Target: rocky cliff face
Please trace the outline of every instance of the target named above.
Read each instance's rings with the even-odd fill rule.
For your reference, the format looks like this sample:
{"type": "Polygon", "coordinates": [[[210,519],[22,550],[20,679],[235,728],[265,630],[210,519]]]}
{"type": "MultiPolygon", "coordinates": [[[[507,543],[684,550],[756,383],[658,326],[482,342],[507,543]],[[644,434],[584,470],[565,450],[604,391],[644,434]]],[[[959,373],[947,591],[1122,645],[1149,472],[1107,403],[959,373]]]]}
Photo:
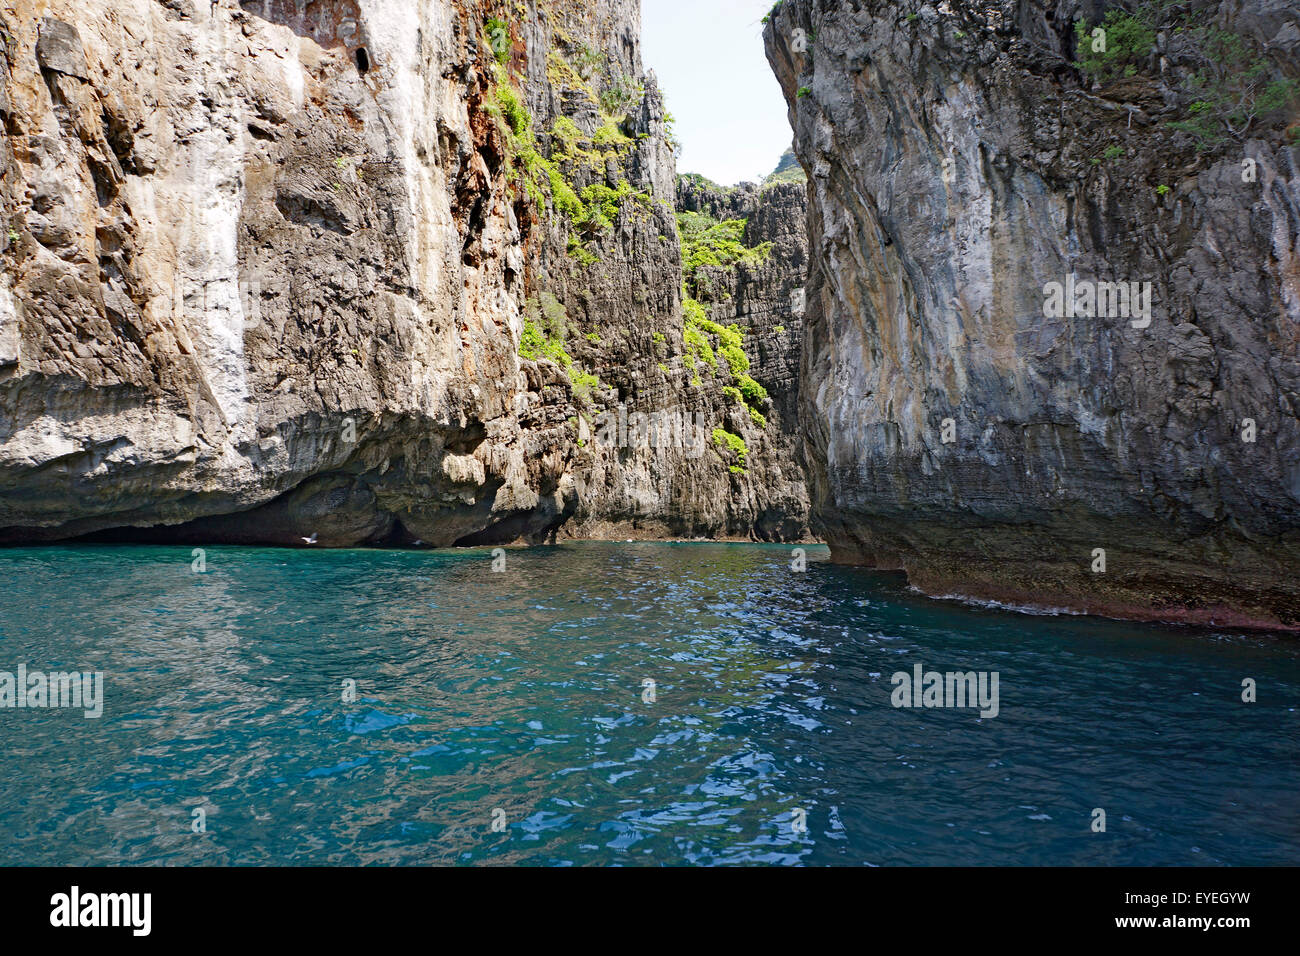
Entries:
{"type": "MultiPolygon", "coordinates": [[[[1184,4],[1137,38],[1112,30],[1107,51],[1088,50],[1090,69],[1075,68],[1078,18],[1087,37],[1114,4],[1036,1],[782,0],[765,29],[768,56],[786,92],[799,158],[809,177],[812,260],[800,391],[816,515],[837,559],[902,570],[923,590],[1145,618],[1300,627],[1300,157],[1290,113],[1262,99],[1237,112],[1221,103],[1255,62],[1278,93],[1296,76],[1300,21],[1294,4],[1269,1],[1184,4]],[[1225,60],[1206,27],[1237,36],[1257,60],[1225,60]],[[1187,80],[1198,69],[1212,78],[1194,94],[1187,80]],[[1134,295],[1125,312],[1118,285],[1122,282],[1134,295]]],[[[1154,5],[1128,4],[1145,17],[1154,5]]]]}
{"type": "Polygon", "coordinates": [[[723,424],[725,396],[694,384],[684,322],[672,150],[655,81],[641,69],[638,0],[494,2],[471,0],[30,0],[2,11],[0,195],[4,226],[0,288],[0,541],[55,539],[100,532],[157,539],[327,545],[497,543],[567,533],[800,538],[806,531],[802,471],[758,454],[739,469],[735,449],[712,437],[723,424]],[[645,431],[637,411],[662,427],[645,431]]]}
{"type": "Polygon", "coordinates": [[[680,177],[676,204],[682,221],[689,325],[693,301],[701,308],[694,311],[716,325],[734,328],[742,335],[742,346],[750,362],[749,376],[761,386],[767,398],[755,403],[720,348],[716,369],[705,370],[706,381],[724,390],[721,414],[728,430],[744,439],[751,464],[749,485],[756,502],[758,536],[766,540],[800,540],[808,535],[809,510],[803,449],[798,426],[799,365],[808,260],[806,190],[800,185],[787,183],[761,187],[747,184],[725,189],[693,175],[680,177]],[[707,237],[701,240],[696,234],[702,221],[715,233],[734,223],[740,245],[760,254],[729,263],[725,254],[715,255],[707,237]],[[742,386],[739,400],[734,396],[738,383],[742,386]]]}

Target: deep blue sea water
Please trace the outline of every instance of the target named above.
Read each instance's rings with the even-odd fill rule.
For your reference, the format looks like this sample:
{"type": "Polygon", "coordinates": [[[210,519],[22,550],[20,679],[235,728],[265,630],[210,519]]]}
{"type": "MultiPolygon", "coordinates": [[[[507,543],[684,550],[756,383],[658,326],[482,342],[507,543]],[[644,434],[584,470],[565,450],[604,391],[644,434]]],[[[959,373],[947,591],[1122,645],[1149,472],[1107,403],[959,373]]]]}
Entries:
{"type": "Polygon", "coordinates": [[[983,609],[915,596],[897,578],[825,564],[825,549],[811,548],[807,573],[790,571],[790,547],[723,544],[584,543],[506,552],[506,571],[494,574],[490,550],[411,552],[206,548],[206,572],[194,573],[190,547],[90,546],[0,549],[0,668],[103,671],[106,704],[99,720],[71,710],[0,709],[0,864],[1073,864],[1300,864],[1300,640],[983,609]],[[972,709],[902,709],[891,706],[891,673],[924,668],[999,673],[999,715],[985,719],[972,709]],[[1257,681],[1257,703],[1241,702],[1243,678],[1257,681]],[[1092,832],[1093,808],[1106,810],[1106,833],[1092,832]],[[205,811],[206,832],[193,832],[195,807],[205,811]],[[357,701],[343,701],[346,680],[356,681],[357,701]]]}

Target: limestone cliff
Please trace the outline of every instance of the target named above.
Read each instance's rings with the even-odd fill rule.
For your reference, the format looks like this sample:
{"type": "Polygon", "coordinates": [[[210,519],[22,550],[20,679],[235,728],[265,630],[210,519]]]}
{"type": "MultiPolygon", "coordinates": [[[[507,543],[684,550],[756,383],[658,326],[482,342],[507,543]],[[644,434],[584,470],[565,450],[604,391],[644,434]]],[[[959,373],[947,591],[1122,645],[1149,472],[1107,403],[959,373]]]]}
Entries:
{"type": "Polygon", "coordinates": [[[715,353],[715,364],[698,363],[706,387],[722,390],[726,428],[745,441],[754,479],[748,483],[757,504],[759,536],[767,540],[797,540],[807,536],[809,505],[798,417],[798,364],[807,271],[806,192],[796,184],[721,188],[697,176],[680,176],[677,200],[688,296],[685,322],[690,336],[724,328],[742,335],[743,360],[725,345],[728,332],[708,336],[715,353]],[[742,251],[728,244],[731,234],[742,251]]]}
{"type": "Polygon", "coordinates": [[[96,533],[152,539],[330,545],[496,543],[568,533],[797,538],[807,533],[802,473],[760,442],[742,468],[733,447],[712,437],[725,424],[728,396],[696,378],[686,341],[673,153],[661,98],[639,59],[639,0],[497,2],[442,0],[19,0],[3,9],[0,170],[0,542],[54,539],[96,533]],[[604,412],[621,421],[639,412],[673,424],[646,442],[638,428],[600,429],[604,412]]]}
{"type": "Polygon", "coordinates": [[[926,591],[1135,617],[1300,628],[1300,138],[1294,124],[1300,12],[1286,0],[1238,0],[1170,5],[1049,0],[857,0],[781,0],[764,30],[768,56],[785,90],[799,158],[809,177],[811,265],[800,392],[816,519],[837,559],[904,571],[926,591]]]}

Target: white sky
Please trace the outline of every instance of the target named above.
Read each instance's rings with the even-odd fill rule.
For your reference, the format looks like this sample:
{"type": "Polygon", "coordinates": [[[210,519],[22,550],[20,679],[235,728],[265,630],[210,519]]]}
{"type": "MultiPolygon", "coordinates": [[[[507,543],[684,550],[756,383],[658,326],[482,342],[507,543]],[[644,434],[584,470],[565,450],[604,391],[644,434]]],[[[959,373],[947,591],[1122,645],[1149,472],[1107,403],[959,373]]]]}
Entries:
{"type": "Polygon", "coordinates": [[[759,182],[773,170],[792,138],[783,96],[763,52],[761,19],[773,6],[773,0],[642,0],[644,67],[655,70],[669,110],[676,117],[676,136],[685,148],[677,163],[679,173],[698,172],[721,184],[732,185],[743,180],[759,182]]]}

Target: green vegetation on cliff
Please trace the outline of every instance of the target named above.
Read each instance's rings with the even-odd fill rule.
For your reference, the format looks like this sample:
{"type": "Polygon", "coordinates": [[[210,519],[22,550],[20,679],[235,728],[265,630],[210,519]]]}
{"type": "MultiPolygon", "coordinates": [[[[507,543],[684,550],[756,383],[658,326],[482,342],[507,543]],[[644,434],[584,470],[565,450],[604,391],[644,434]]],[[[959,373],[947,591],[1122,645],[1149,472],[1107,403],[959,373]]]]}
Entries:
{"type": "Polygon", "coordinates": [[[787,150],[780,159],[776,168],[763,182],[763,188],[783,183],[803,183],[807,182],[807,176],[792,150],[787,150]]]}
{"type": "Polygon", "coordinates": [[[719,221],[705,214],[692,212],[677,213],[678,230],[681,242],[684,278],[692,292],[698,294],[696,283],[696,271],[703,266],[733,268],[737,265],[761,265],[769,260],[773,245],[769,241],[752,248],[744,245],[743,240],[747,221],[743,219],[719,221]]]}
{"type": "Polygon", "coordinates": [[[1080,69],[1103,83],[1136,74],[1143,61],[1149,56],[1156,39],[1155,31],[1139,17],[1114,8],[1107,12],[1099,27],[1092,27],[1085,18],[1075,23],[1078,64],[1080,69]],[[1104,42],[1094,42],[1093,32],[1098,28],[1104,31],[1104,42]]]}
{"type": "MultiPolygon", "coordinates": [[[[631,202],[636,210],[649,210],[653,199],[621,177],[611,186],[605,179],[608,167],[620,168],[634,141],[621,129],[628,109],[644,95],[640,86],[616,75],[598,96],[591,80],[608,61],[585,45],[560,36],[563,45],[572,51],[568,59],[554,48],[548,55],[548,80],[557,91],[575,91],[587,97],[596,108],[600,123],[589,136],[568,116],[558,118],[540,143],[528,110],[514,86],[514,81],[501,56],[492,64],[494,84],[488,110],[499,119],[507,145],[511,179],[538,208],[550,208],[570,224],[577,234],[566,243],[569,256],[586,268],[600,259],[588,246],[591,240],[610,229],[622,210],[631,202]]],[[[488,39],[500,36],[499,25],[488,39]]]]}
{"type": "Polygon", "coordinates": [[[1199,149],[1210,149],[1229,139],[1242,141],[1257,123],[1278,126],[1300,99],[1300,80],[1282,75],[1257,42],[1250,37],[1220,28],[1209,19],[1208,13],[1171,0],[1142,0],[1130,11],[1111,9],[1096,26],[1084,18],[1075,22],[1077,69],[1102,86],[1133,78],[1144,78],[1165,88],[1182,103],[1183,118],[1168,122],[1169,127],[1193,135],[1199,149]],[[1157,53],[1158,39],[1165,35],[1165,45],[1157,53]],[[1172,89],[1167,77],[1178,77],[1172,89]]]}
{"type": "Polygon", "coordinates": [[[726,193],[729,189],[698,173],[683,173],[678,176],[679,180],[692,184],[711,192],[726,193]]]}
{"type": "Polygon", "coordinates": [[[710,319],[704,305],[685,294],[683,300],[684,327],[683,335],[686,351],[686,361],[691,378],[691,384],[697,387],[702,385],[699,368],[702,363],[710,374],[720,373],[717,356],[722,355],[731,384],[722,386],[722,394],[746,406],[754,423],[765,429],[767,420],[758,409],[769,403],[770,398],[765,388],[749,375],[750,361],[743,349],[743,332],[736,323],[724,326],[710,319]]]}
{"type": "Polygon", "coordinates": [[[571,333],[567,312],[557,298],[549,292],[543,291],[525,302],[524,325],[518,350],[520,357],[530,360],[548,359],[559,365],[569,377],[577,397],[588,398],[593,391],[604,388],[597,375],[587,372],[577,365],[567,350],[567,341],[571,333]]]}
{"type": "Polygon", "coordinates": [[[732,473],[741,474],[747,473],[745,467],[748,450],[745,442],[742,437],[731,433],[719,427],[712,430],[712,437],[715,445],[720,451],[729,450],[736,456],[737,463],[729,465],[729,469],[732,473]]]}
{"type": "Polygon", "coordinates": [[[547,357],[567,370],[573,366],[573,360],[564,347],[569,334],[567,313],[562,304],[550,292],[543,292],[530,298],[525,302],[524,328],[519,349],[520,357],[532,360],[547,357]]]}
{"type": "MultiPolygon", "coordinates": [[[[702,370],[719,383],[723,397],[743,406],[754,424],[766,429],[767,421],[761,409],[769,404],[770,398],[765,388],[749,375],[751,364],[743,346],[744,333],[737,323],[723,325],[711,319],[706,303],[715,299],[715,282],[707,270],[733,270],[740,266],[761,266],[770,259],[773,247],[770,241],[751,248],[744,243],[747,219],[718,220],[704,213],[686,211],[677,213],[677,225],[682,253],[685,362],[692,386],[702,387],[702,370]],[[719,368],[719,355],[726,366],[719,368]]],[[[682,177],[693,186],[702,186],[716,192],[728,191],[695,174],[682,177]]],[[[722,295],[724,299],[731,294],[724,289],[722,295]]]]}
{"type": "MultiPolygon", "coordinates": [[[[644,99],[644,88],[618,75],[607,58],[557,32],[557,42],[547,55],[547,77],[552,93],[567,102],[588,102],[555,118],[548,130],[535,123],[517,86],[522,80],[511,73],[508,56],[489,64],[494,80],[488,109],[497,119],[506,147],[506,170],[516,194],[567,227],[566,252],[581,268],[596,264],[602,239],[624,215],[651,215],[654,200],[622,175],[636,141],[628,134],[627,113],[644,99]]],[[[712,321],[705,303],[720,271],[765,264],[773,251],[771,242],[752,247],[745,245],[746,219],[718,220],[702,213],[681,213],[676,220],[683,255],[683,361],[690,385],[721,389],[732,427],[739,430],[737,414],[762,429],[768,424],[763,409],[771,402],[765,388],[752,378],[740,326],[712,321]],[[716,270],[710,277],[700,276],[704,269],[716,270]]],[[[574,393],[586,403],[603,384],[572,357],[585,355],[600,338],[573,332],[562,302],[544,290],[526,300],[519,350],[522,359],[554,361],[572,381],[574,393]]],[[[719,427],[714,434],[732,472],[744,474],[748,451],[743,438],[719,427]]]]}

